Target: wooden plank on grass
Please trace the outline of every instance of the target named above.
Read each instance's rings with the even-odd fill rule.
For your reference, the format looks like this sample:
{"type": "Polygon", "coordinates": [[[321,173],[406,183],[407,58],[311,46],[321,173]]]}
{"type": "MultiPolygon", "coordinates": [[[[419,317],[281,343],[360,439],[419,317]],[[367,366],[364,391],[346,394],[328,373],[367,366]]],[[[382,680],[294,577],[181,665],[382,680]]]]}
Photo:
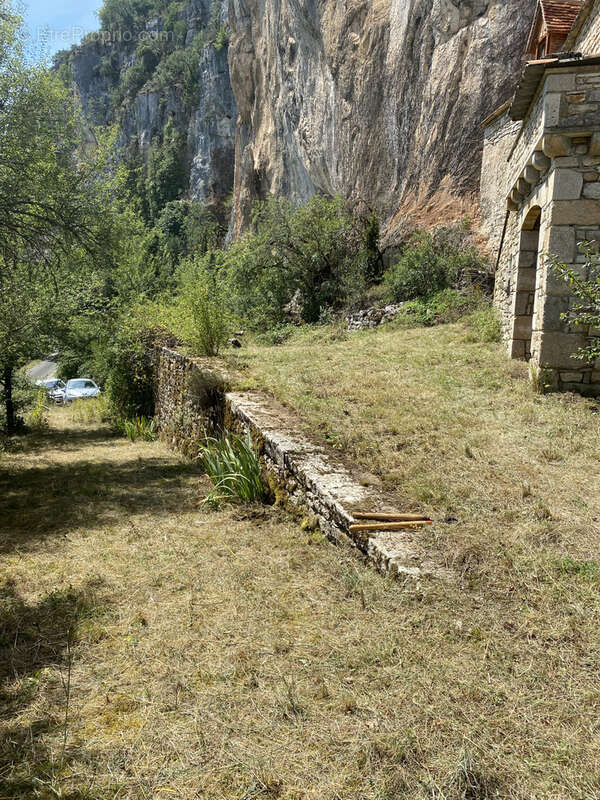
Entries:
{"type": "Polygon", "coordinates": [[[385,513],[371,512],[357,512],[353,514],[355,519],[360,520],[372,520],[388,522],[430,521],[430,518],[424,515],[420,514],[385,513]]]}
{"type": "Polygon", "coordinates": [[[432,522],[427,520],[417,520],[419,521],[403,522],[379,523],[351,525],[349,531],[353,533],[376,531],[399,531],[420,526],[432,524],[432,522]]]}

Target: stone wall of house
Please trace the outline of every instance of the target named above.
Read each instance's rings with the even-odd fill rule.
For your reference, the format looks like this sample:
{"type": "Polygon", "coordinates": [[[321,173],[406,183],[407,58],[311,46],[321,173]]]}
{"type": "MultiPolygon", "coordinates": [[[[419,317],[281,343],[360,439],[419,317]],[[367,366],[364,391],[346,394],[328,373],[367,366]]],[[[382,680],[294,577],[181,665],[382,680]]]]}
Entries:
{"type": "Polygon", "coordinates": [[[521,128],[521,122],[510,120],[507,109],[485,127],[481,182],[480,189],[483,229],[493,255],[498,253],[506,218],[506,198],[508,190],[507,163],[521,128]]]}
{"type": "Polygon", "coordinates": [[[588,55],[600,54],[600,0],[594,0],[592,7],[581,29],[575,38],[573,42],[568,49],[588,55]]]}
{"type": "Polygon", "coordinates": [[[500,311],[505,338],[512,357],[530,360],[533,370],[547,386],[562,390],[575,390],[587,394],[600,394],[600,369],[573,357],[578,350],[588,344],[598,331],[571,327],[563,317],[573,303],[569,286],[557,277],[547,257],[553,256],[581,274],[586,261],[577,244],[589,240],[596,249],[600,244],[600,67],[570,66],[548,71],[541,84],[529,114],[506,160],[501,133],[508,128],[508,120],[495,120],[486,130],[487,164],[500,195],[495,206],[492,199],[482,207],[495,243],[501,223],[501,201],[510,212],[503,217],[495,291],[495,302],[500,311]],[[508,179],[502,189],[502,172],[508,179]]]}

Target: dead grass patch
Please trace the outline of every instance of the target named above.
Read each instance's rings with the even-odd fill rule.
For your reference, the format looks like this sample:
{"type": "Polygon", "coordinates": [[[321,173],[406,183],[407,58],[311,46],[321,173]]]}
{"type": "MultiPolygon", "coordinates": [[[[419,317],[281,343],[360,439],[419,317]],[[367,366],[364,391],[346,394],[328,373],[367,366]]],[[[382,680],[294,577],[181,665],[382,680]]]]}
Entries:
{"type": "MultiPolygon", "coordinates": [[[[453,354],[447,337],[450,363],[462,360],[465,373],[440,385],[409,365],[410,342],[359,336],[356,350],[334,341],[309,354],[306,341],[272,352],[260,380],[281,380],[280,395],[333,433],[337,426],[369,472],[402,474],[394,488],[404,506],[455,515],[460,524],[436,525],[423,533],[425,547],[443,554],[462,578],[451,585],[435,580],[391,582],[364,566],[349,552],[300,529],[275,509],[197,509],[198,496],[207,488],[194,468],[155,443],[130,443],[95,425],[75,424],[57,410],[48,434],[24,441],[22,451],[4,453],[0,465],[0,798],[160,798],[365,800],[491,798],[595,798],[600,792],[600,738],[597,727],[600,599],[597,559],[597,438],[583,402],[568,407],[555,398],[531,398],[517,381],[493,395],[481,388],[489,378],[467,377],[478,358],[499,385],[504,363],[494,347],[453,354]],[[297,386],[291,364],[297,372],[330,382],[329,408],[297,386]],[[71,684],[66,744],[63,757],[64,679],[70,662],[71,684]],[[566,455],[560,463],[540,462],[544,447],[560,448],[566,455]],[[582,445],[574,455],[570,448],[584,419],[582,445]],[[353,417],[335,415],[342,402],[353,417]],[[538,503],[553,514],[540,520],[538,503]],[[466,430],[473,458],[463,449],[466,430]]],[[[418,350],[415,357],[445,372],[451,368],[440,355],[418,350]]],[[[265,355],[254,351],[253,369],[265,355]]]]}

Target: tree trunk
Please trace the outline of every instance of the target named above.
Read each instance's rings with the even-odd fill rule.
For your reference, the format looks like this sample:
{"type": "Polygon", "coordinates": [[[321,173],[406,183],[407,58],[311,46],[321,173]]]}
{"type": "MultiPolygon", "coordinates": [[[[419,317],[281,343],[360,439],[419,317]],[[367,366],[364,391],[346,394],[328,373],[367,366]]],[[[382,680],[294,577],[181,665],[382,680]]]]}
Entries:
{"type": "Polygon", "coordinates": [[[16,425],[15,412],[13,398],[13,367],[8,365],[4,369],[3,381],[4,383],[5,407],[6,413],[6,433],[9,435],[13,435],[16,431],[16,425]]]}

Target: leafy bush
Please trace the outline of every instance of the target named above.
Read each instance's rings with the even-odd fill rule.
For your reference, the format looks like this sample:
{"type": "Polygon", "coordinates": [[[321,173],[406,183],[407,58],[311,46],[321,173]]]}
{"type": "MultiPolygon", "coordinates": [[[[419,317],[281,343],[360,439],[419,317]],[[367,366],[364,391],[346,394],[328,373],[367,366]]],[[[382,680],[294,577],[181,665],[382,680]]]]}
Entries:
{"type": "Polygon", "coordinates": [[[427,297],[409,301],[404,304],[400,313],[393,324],[415,326],[430,326],[454,322],[477,309],[481,301],[481,296],[472,293],[465,295],[454,289],[445,289],[427,297]]]}
{"type": "Polygon", "coordinates": [[[317,323],[324,309],[345,307],[356,295],[363,295],[370,263],[367,256],[364,227],[351,216],[341,198],[316,197],[295,211],[289,202],[272,198],[256,206],[253,216],[254,231],[244,237],[223,256],[232,298],[239,317],[245,319],[254,329],[263,330],[286,321],[286,306],[297,297],[300,317],[304,322],[317,323]]]}
{"type": "Polygon", "coordinates": [[[155,441],[157,437],[157,432],[155,420],[143,417],[137,417],[131,420],[121,420],[116,423],[117,429],[133,443],[139,440],[147,442],[155,441]]]}
{"type": "Polygon", "coordinates": [[[249,435],[242,437],[230,434],[221,439],[209,439],[201,449],[200,462],[216,488],[206,500],[215,504],[222,500],[237,500],[245,503],[266,502],[267,492],[261,476],[260,464],[249,435]]]}
{"type": "Polygon", "coordinates": [[[48,422],[47,413],[48,409],[46,405],[47,397],[45,390],[41,389],[37,392],[35,403],[27,418],[27,426],[32,430],[38,432],[45,431],[48,427],[48,422]]]}
{"type": "Polygon", "coordinates": [[[173,337],[162,320],[163,314],[162,309],[155,304],[135,306],[120,319],[114,334],[114,340],[104,356],[110,363],[107,384],[107,390],[113,418],[131,419],[139,416],[154,417],[154,382],[156,355],[157,347],[174,345],[173,337]]]}
{"type": "Polygon", "coordinates": [[[393,302],[397,302],[430,296],[446,288],[466,288],[470,286],[484,286],[489,283],[489,273],[485,261],[474,246],[468,240],[468,222],[457,226],[443,226],[431,231],[418,231],[410,237],[399,260],[386,272],[385,277],[388,299],[393,302]]]}
{"type": "Polygon", "coordinates": [[[228,306],[227,292],[221,268],[215,261],[212,254],[183,262],[178,273],[179,287],[177,301],[172,313],[173,327],[178,336],[197,354],[208,356],[217,356],[228,340],[231,328],[231,319],[228,306]]]}

